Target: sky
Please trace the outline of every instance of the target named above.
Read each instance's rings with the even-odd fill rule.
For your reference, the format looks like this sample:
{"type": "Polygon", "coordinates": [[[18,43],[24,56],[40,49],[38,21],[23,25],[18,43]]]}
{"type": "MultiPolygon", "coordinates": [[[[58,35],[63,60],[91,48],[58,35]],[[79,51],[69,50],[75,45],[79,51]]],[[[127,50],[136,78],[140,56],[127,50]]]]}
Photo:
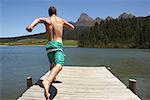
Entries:
{"type": "Polygon", "coordinates": [[[15,37],[19,36],[35,34],[45,32],[44,25],[42,24],[38,24],[31,33],[27,32],[25,29],[35,18],[40,17],[48,17],[48,10],[49,6],[55,6],[57,9],[58,16],[66,20],[67,21],[71,21],[76,22],[82,12],[86,13],[91,17],[94,19],[97,17],[103,18],[104,19],[108,16],[112,16],[113,18],[117,18],[118,16],[124,12],[130,13],[136,16],[146,16],[150,15],[150,0],[0,0],[0,38],[5,37],[15,37]]]}

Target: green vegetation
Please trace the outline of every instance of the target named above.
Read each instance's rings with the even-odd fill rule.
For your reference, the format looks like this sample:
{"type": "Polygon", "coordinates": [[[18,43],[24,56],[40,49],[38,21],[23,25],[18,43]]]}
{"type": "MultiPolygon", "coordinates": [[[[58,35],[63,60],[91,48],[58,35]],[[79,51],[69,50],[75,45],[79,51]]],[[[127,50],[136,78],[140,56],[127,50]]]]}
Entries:
{"type": "Polygon", "coordinates": [[[106,20],[101,22],[100,24],[96,23],[95,22],[95,26],[85,29],[82,33],[81,35],[80,33],[78,45],[81,47],[93,47],[110,48],[150,48],[150,19],[149,17],[145,17],[143,18],[135,18],[123,19],[117,20],[119,19],[111,20],[106,20]]]}
{"type": "Polygon", "coordinates": [[[78,41],[74,40],[64,40],[63,42],[64,46],[78,46],[78,41]]]}
{"type": "MultiPolygon", "coordinates": [[[[13,41],[0,43],[0,45],[4,45],[13,46],[27,46],[40,45],[38,46],[42,45],[41,46],[47,45],[45,44],[49,41],[46,39],[33,39],[27,38],[29,39],[24,39],[15,41],[11,42],[13,41]]],[[[64,46],[77,46],[77,41],[73,40],[64,40],[64,46]]]]}
{"type": "Polygon", "coordinates": [[[0,43],[0,45],[5,45],[13,46],[17,46],[21,45],[19,46],[24,45],[45,45],[47,41],[46,39],[33,39],[27,38],[29,39],[24,39],[15,41],[11,42],[13,41],[2,43],[0,43]]]}

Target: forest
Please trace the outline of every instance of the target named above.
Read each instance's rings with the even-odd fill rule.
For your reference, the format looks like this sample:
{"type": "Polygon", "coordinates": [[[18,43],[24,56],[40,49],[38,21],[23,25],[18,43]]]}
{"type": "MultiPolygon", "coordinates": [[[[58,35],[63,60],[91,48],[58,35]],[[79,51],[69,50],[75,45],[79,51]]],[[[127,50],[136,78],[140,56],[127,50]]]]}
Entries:
{"type": "Polygon", "coordinates": [[[96,22],[94,26],[90,27],[87,27],[79,31],[75,30],[77,31],[78,46],[81,47],[86,47],[103,48],[150,48],[150,16],[146,16],[148,17],[129,18],[125,19],[118,19],[108,20],[104,20],[99,23],[96,22]]]}

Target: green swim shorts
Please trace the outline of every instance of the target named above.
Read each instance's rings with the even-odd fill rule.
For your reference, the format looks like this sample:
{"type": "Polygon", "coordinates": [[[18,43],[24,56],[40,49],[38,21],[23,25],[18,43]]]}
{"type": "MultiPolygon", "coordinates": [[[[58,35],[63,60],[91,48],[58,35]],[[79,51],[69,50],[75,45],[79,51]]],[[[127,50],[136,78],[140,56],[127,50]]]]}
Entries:
{"type": "Polygon", "coordinates": [[[46,49],[50,64],[55,64],[53,65],[60,64],[63,66],[64,64],[64,58],[63,45],[62,43],[54,41],[49,41],[46,46],[46,49]]]}

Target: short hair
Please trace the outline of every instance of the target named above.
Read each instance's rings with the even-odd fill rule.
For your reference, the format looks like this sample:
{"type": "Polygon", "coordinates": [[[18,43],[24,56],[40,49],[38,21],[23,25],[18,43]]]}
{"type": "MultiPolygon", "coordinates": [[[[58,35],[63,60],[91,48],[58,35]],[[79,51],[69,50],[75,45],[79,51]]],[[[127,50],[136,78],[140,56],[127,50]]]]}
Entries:
{"type": "Polygon", "coordinates": [[[55,7],[54,6],[50,6],[48,11],[50,18],[53,14],[57,15],[57,12],[55,7]]]}

